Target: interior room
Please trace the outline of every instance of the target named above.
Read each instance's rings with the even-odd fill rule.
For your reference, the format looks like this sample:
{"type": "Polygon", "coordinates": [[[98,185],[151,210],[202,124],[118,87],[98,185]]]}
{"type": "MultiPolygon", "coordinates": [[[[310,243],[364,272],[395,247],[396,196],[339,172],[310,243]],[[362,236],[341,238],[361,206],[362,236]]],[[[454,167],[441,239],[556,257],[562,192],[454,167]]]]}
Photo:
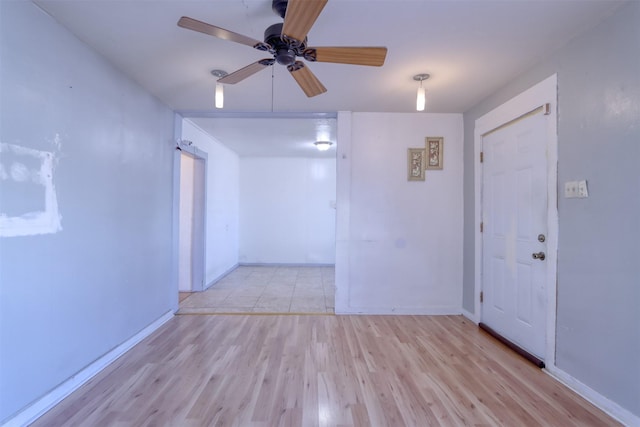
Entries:
{"type": "Polygon", "coordinates": [[[640,290],[638,273],[640,198],[640,2],[632,0],[555,1],[271,0],[192,1],[27,0],[0,2],[0,425],[247,425],[377,425],[640,425],[640,290]],[[208,306],[187,300],[214,290],[223,303],[208,306]],[[321,153],[316,142],[331,142],[321,153]]]}
{"type": "Polygon", "coordinates": [[[202,191],[206,204],[206,235],[203,251],[205,277],[191,276],[197,283],[179,288],[183,293],[179,313],[334,313],[335,220],[336,208],[336,143],[336,118],[327,114],[315,114],[314,117],[194,117],[183,120],[180,155],[185,156],[186,151],[193,149],[206,153],[207,185],[202,191]],[[324,150],[318,149],[316,141],[327,141],[329,146],[324,150]],[[195,288],[206,291],[188,293],[195,288]]]}

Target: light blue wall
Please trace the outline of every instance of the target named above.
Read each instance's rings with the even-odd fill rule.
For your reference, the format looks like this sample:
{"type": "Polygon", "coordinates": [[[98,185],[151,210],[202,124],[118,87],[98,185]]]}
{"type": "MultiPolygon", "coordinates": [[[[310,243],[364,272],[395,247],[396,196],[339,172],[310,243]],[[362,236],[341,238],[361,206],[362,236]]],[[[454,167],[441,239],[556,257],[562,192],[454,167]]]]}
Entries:
{"type": "Polygon", "coordinates": [[[475,120],[514,96],[554,73],[558,74],[558,193],[563,195],[563,182],[586,179],[589,185],[589,199],[559,199],[558,290],[556,363],[559,368],[634,414],[640,417],[640,269],[640,175],[638,167],[640,163],[640,2],[631,1],[598,26],[586,32],[481,103],[465,113],[465,219],[463,308],[474,313],[474,175],[473,140],[475,120]]]}
{"type": "MultiPolygon", "coordinates": [[[[52,153],[55,157],[53,177],[63,229],[56,233],[0,238],[0,421],[14,414],[141,330],[177,305],[177,291],[171,281],[173,118],[171,111],[124,76],[30,2],[4,2],[0,3],[1,24],[0,142],[52,153]]],[[[41,207],[43,197],[31,186],[4,179],[0,181],[0,211],[41,207]]],[[[6,171],[16,159],[3,152],[6,171]]]]}

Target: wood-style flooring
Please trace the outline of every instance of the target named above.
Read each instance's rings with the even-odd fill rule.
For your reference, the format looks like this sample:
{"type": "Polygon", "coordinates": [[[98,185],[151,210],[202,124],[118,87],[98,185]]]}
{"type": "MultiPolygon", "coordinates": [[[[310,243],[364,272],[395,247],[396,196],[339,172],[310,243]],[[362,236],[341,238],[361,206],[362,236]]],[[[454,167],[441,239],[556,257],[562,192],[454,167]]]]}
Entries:
{"type": "Polygon", "coordinates": [[[180,315],[175,317],[36,422],[36,426],[333,426],[612,426],[619,424],[588,402],[506,348],[461,316],[399,316],[257,315],[180,315]]]}

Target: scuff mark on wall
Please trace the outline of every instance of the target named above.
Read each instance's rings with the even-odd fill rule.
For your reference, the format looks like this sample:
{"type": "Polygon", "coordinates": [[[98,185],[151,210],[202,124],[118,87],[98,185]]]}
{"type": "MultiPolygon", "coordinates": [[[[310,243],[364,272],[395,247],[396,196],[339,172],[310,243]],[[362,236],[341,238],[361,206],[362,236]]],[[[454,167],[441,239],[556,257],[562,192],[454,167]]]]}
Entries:
{"type": "MultiPolygon", "coordinates": [[[[0,143],[0,237],[24,236],[56,233],[62,230],[61,221],[62,217],[59,212],[57,198],[53,181],[54,165],[57,161],[55,153],[32,149],[13,144],[0,143]]],[[[60,137],[56,134],[53,143],[57,152],[61,147],[60,137]]]]}

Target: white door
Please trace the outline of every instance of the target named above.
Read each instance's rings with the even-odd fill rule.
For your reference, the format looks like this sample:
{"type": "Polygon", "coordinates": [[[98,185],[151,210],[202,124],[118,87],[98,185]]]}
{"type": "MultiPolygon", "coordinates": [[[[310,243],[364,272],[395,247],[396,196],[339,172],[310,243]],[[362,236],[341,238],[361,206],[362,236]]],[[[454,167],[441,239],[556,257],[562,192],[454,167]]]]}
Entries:
{"type": "Polygon", "coordinates": [[[484,155],[483,169],[482,208],[483,233],[482,288],[484,300],[482,307],[482,322],[504,337],[543,360],[545,355],[547,306],[546,277],[547,262],[543,255],[546,251],[547,219],[547,201],[546,116],[540,113],[510,124],[483,137],[482,148],[484,155]]]}

